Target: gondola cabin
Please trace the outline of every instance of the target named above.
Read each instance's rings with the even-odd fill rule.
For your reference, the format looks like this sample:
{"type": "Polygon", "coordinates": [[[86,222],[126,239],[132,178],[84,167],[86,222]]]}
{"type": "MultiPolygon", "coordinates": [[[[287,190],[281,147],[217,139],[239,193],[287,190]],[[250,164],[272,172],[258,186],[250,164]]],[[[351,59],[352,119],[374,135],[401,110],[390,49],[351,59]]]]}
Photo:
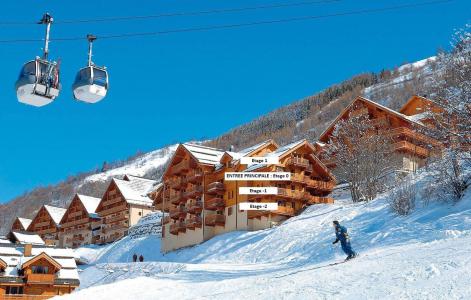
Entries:
{"type": "Polygon", "coordinates": [[[101,100],[106,96],[108,88],[108,73],[105,67],[89,66],[83,68],[78,72],[73,85],[73,90],[74,98],[80,101],[91,103],[95,103],[101,100]]]}
{"type": "Polygon", "coordinates": [[[54,101],[55,98],[59,95],[60,89],[59,70],[57,62],[42,59],[38,57],[36,59],[26,63],[21,70],[18,80],[16,82],[17,97],[19,102],[38,107],[46,105],[54,101]]]}

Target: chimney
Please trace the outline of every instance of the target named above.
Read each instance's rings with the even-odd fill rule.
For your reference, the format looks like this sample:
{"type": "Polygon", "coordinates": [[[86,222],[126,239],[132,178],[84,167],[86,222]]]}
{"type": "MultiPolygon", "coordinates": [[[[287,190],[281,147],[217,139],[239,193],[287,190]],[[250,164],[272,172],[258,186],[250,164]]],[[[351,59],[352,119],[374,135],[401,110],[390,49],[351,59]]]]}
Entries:
{"type": "Polygon", "coordinates": [[[24,256],[27,257],[32,256],[32,244],[25,244],[24,247],[24,256]]]}

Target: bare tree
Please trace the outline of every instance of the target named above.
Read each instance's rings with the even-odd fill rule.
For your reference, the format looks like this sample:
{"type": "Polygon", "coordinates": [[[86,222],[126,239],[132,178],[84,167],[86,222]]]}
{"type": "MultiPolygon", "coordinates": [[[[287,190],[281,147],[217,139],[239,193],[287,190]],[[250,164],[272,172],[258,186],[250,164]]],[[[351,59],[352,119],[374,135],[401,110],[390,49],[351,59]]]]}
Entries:
{"type": "MultiPolygon", "coordinates": [[[[335,127],[331,138],[327,146],[327,155],[335,158],[336,165],[334,172],[337,177],[340,181],[348,182],[353,202],[365,200],[368,201],[374,199],[380,191],[384,190],[387,176],[395,170],[397,166],[397,161],[393,156],[390,136],[381,129],[376,128],[367,115],[350,113],[349,118],[339,121],[335,127]]],[[[353,112],[358,110],[354,108],[353,112]]]]}
{"type": "Polygon", "coordinates": [[[415,207],[417,191],[415,185],[410,177],[406,177],[398,181],[395,185],[395,189],[392,189],[390,195],[390,206],[393,211],[400,215],[404,216],[409,214],[415,207]]]}

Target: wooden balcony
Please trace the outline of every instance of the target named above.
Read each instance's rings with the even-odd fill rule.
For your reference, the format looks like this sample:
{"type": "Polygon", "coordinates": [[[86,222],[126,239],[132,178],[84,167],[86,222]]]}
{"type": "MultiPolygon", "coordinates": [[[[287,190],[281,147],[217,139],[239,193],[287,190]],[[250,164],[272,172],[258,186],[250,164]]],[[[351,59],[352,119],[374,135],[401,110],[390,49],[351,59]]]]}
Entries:
{"type": "Polygon", "coordinates": [[[303,174],[295,173],[291,173],[291,181],[294,182],[300,183],[304,183],[305,179],[305,176],[303,174]]]}
{"type": "Polygon", "coordinates": [[[163,224],[165,224],[169,223],[171,219],[170,216],[165,216],[163,220],[163,224]]]}
{"type": "Polygon", "coordinates": [[[214,214],[213,215],[209,215],[205,217],[205,225],[208,226],[225,226],[225,217],[224,215],[214,214]]]}
{"type": "Polygon", "coordinates": [[[170,209],[170,213],[169,214],[170,218],[174,219],[178,219],[185,218],[187,213],[187,212],[185,207],[177,207],[179,208],[174,208],[170,209]]]}
{"type": "Polygon", "coordinates": [[[200,185],[190,185],[186,190],[185,194],[184,192],[184,197],[187,198],[193,198],[198,196],[202,194],[203,192],[203,187],[200,185]]]}
{"type": "Polygon", "coordinates": [[[381,127],[387,126],[389,124],[388,121],[387,117],[383,116],[384,117],[381,117],[370,120],[370,123],[372,126],[381,127]]]}
{"type": "Polygon", "coordinates": [[[369,114],[368,108],[366,107],[362,107],[364,108],[359,108],[351,111],[350,114],[351,117],[365,115],[369,114]]]}
{"type": "Polygon", "coordinates": [[[186,223],[182,221],[181,221],[170,225],[170,226],[169,230],[171,234],[178,235],[178,233],[182,232],[186,232],[186,223]]]}
{"type": "Polygon", "coordinates": [[[201,213],[202,209],[203,209],[203,205],[201,201],[198,201],[192,200],[189,205],[188,212],[188,213],[193,214],[201,213]]]}
{"type": "Polygon", "coordinates": [[[202,228],[202,221],[201,217],[191,217],[186,221],[186,225],[188,229],[202,228]]]}
{"type": "Polygon", "coordinates": [[[291,166],[299,167],[303,168],[307,168],[309,165],[309,160],[302,158],[293,156],[287,159],[289,160],[286,161],[286,165],[291,166]]]}
{"type": "Polygon", "coordinates": [[[0,299],[5,300],[44,300],[49,299],[54,297],[56,295],[37,295],[19,294],[15,294],[3,295],[2,293],[2,298],[0,298],[0,299]]]}
{"type": "Polygon", "coordinates": [[[43,221],[45,222],[40,222],[33,225],[36,227],[41,227],[50,226],[51,224],[51,222],[47,221],[43,221]]]}
{"type": "Polygon", "coordinates": [[[209,199],[205,201],[205,209],[210,210],[215,210],[220,209],[225,207],[225,203],[224,199],[219,197],[214,197],[216,198],[209,199]]]}
{"type": "Polygon", "coordinates": [[[121,204],[123,205],[116,206],[106,209],[103,210],[98,213],[102,216],[105,216],[111,214],[122,211],[127,211],[128,209],[127,204],[121,204]]]}
{"type": "Polygon", "coordinates": [[[290,207],[282,206],[278,206],[278,209],[270,212],[273,212],[271,213],[282,215],[291,217],[295,215],[295,211],[294,208],[290,207]]]}
{"type": "Polygon", "coordinates": [[[331,158],[325,158],[321,159],[321,161],[326,167],[331,168],[335,167],[336,165],[336,161],[334,157],[329,157],[331,158]]]}
{"type": "Polygon", "coordinates": [[[406,127],[400,127],[393,129],[389,130],[388,134],[393,137],[404,136],[406,136],[415,140],[432,146],[441,148],[442,144],[436,140],[432,138],[414,130],[406,127]]]}
{"type": "Polygon", "coordinates": [[[122,214],[112,217],[108,217],[104,219],[104,224],[109,224],[125,220],[126,220],[130,217],[126,214],[122,214]]]}
{"type": "Polygon", "coordinates": [[[335,186],[335,182],[331,181],[322,181],[311,179],[310,177],[306,177],[305,181],[307,186],[311,188],[312,188],[324,191],[332,191],[335,186]]]}
{"type": "Polygon", "coordinates": [[[263,216],[269,215],[270,211],[264,210],[250,210],[246,212],[248,213],[247,214],[249,219],[257,218],[259,219],[263,216]]]}
{"type": "Polygon", "coordinates": [[[123,199],[119,196],[115,196],[117,197],[109,198],[107,199],[102,202],[101,204],[103,207],[112,205],[123,201],[123,199]]]}
{"type": "Polygon", "coordinates": [[[306,192],[296,190],[292,190],[283,188],[278,188],[278,191],[277,196],[287,198],[293,199],[297,199],[301,200],[304,197],[305,193],[306,192]]]}
{"type": "Polygon", "coordinates": [[[193,169],[187,175],[187,181],[193,183],[195,183],[200,182],[203,176],[203,172],[201,170],[197,170],[193,169]]]}
{"type": "Polygon", "coordinates": [[[171,194],[169,200],[172,204],[178,205],[182,200],[183,202],[183,193],[181,192],[177,192],[179,193],[171,194]]]}
{"type": "Polygon", "coordinates": [[[314,196],[307,193],[306,192],[305,199],[306,199],[308,204],[330,204],[334,203],[334,199],[330,197],[324,197],[314,196]]]}
{"type": "Polygon", "coordinates": [[[224,184],[220,182],[214,182],[208,185],[207,193],[210,194],[215,194],[220,195],[224,194],[225,190],[224,184]]]}
{"type": "Polygon", "coordinates": [[[71,221],[61,224],[61,228],[64,228],[73,227],[73,226],[85,224],[89,222],[89,218],[87,217],[76,220],[72,221],[71,221]]]}
{"type": "Polygon", "coordinates": [[[182,188],[183,184],[183,178],[181,177],[174,177],[167,180],[167,182],[168,186],[173,189],[178,190],[182,188]]]}
{"type": "Polygon", "coordinates": [[[173,174],[178,175],[176,174],[180,174],[189,170],[189,162],[186,160],[184,160],[172,167],[173,174]]]}
{"type": "Polygon", "coordinates": [[[41,284],[50,285],[54,284],[55,276],[54,274],[36,274],[32,273],[34,274],[27,274],[26,277],[26,282],[29,284],[41,284]]]}
{"type": "Polygon", "coordinates": [[[417,156],[424,157],[424,158],[429,156],[429,150],[411,143],[407,141],[402,141],[400,142],[394,143],[392,146],[394,151],[402,151],[410,153],[417,156]]]}

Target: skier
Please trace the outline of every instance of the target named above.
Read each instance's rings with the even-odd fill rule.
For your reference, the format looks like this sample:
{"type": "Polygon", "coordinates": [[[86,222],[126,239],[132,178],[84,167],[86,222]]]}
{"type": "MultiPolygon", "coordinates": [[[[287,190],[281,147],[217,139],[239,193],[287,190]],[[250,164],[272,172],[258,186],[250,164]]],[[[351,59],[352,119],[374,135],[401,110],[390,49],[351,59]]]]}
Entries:
{"type": "Polygon", "coordinates": [[[143,262],[144,260],[144,258],[141,254],[139,257],[139,262],[143,262]]]}
{"type": "Polygon", "coordinates": [[[338,221],[333,221],[333,225],[335,229],[336,239],[333,243],[334,244],[335,244],[340,241],[341,243],[342,250],[348,255],[346,259],[346,261],[356,257],[357,253],[352,249],[349,236],[348,235],[346,227],[340,225],[338,221]]]}
{"type": "Polygon", "coordinates": [[[133,262],[136,262],[137,260],[137,255],[138,254],[134,253],[133,258],[133,262]]]}

